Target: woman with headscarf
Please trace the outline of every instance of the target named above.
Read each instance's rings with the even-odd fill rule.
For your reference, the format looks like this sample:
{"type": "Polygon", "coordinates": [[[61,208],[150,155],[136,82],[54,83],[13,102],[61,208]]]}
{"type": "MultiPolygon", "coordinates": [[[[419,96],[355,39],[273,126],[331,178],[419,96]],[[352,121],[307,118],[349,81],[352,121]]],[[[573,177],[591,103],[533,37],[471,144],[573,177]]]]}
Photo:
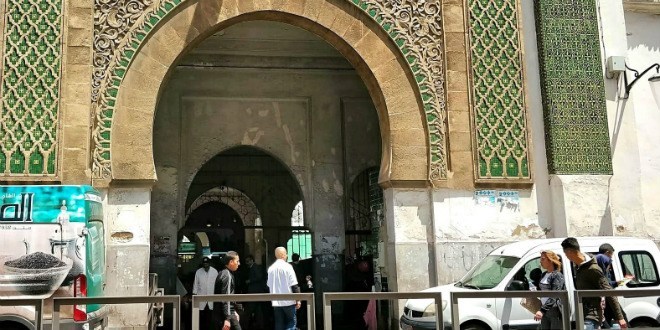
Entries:
{"type": "MultiPolygon", "coordinates": [[[[561,262],[556,254],[551,251],[542,251],[540,260],[541,266],[546,270],[543,274],[540,284],[540,290],[565,290],[565,282],[563,274],[561,272],[561,262]]],[[[534,314],[534,320],[541,321],[540,329],[562,329],[562,317],[559,298],[555,298],[541,297],[541,309],[534,314]]]]}

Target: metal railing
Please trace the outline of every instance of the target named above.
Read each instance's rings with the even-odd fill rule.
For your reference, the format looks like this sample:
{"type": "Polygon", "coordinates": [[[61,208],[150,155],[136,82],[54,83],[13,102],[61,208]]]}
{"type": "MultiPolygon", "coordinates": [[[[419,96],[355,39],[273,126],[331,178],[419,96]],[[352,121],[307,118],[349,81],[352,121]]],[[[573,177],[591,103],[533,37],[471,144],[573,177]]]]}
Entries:
{"type": "Polygon", "coordinates": [[[618,296],[627,297],[625,298],[641,297],[660,296],[660,289],[623,289],[621,290],[576,290],[574,293],[574,299],[576,314],[575,313],[576,325],[576,329],[584,329],[584,304],[581,298],[590,297],[597,297],[618,296]]]}
{"type": "Polygon", "coordinates": [[[274,294],[264,293],[259,294],[240,294],[206,295],[196,295],[192,296],[192,330],[199,330],[199,304],[207,302],[223,302],[227,301],[232,302],[261,302],[281,300],[288,300],[307,301],[308,305],[307,312],[307,323],[308,329],[315,329],[315,310],[314,293],[308,293],[274,294]]]}
{"type": "MultiPolygon", "coordinates": [[[[332,330],[332,301],[414,299],[434,299],[436,307],[436,329],[444,329],[442,298],[441,292],[372,292],[344,293],[323,293],[323,304],[324,330],[332,330]]],[[[180,325],[180,296],[176,295],[163,296],[105,297],[89,298],[85,297],[71,298],[53,298],[52,330],[60,330],[60,314],[62,306],[97,304],[119,305],[124,304],[159,304],[168,303],[173,304],[173,329],[178,330],[180,325]]],[[[308,329],[315,329],[315,306],[313,293],[285,294],[265,294],[200,295],[192,297],[192,324],[194,330],[199,329],[199,303],[228,301],[237,302],[260,302],[278,300],[306,300],[309,305],[307,312],[308,329]]],[[[476,291],[454,292],[450,293],[451,329],[460,329],[459,299],[492,298],[526,298],[555,297],[560,299],[564,302],[569,302],[569,295],[567,291],[476,291]]],[[[628,298],[641,297],[660,297],[660,289],[626,289],[622,290],[586,290],[574,291],[575,329],[584,329],[584,307],[583,298],[591,297],[620,296],[628,298]]],[[[0,306],[33,306],[35,310],[35,329],[42,329],[43,321],[44,299],[0,299],[0,306]]],[[[570,322],[571,312],[569,303],[562,303],[562,321],[564,329],[571,329],[570,322]]]]}
{"type": "MultiPolygon", "coordinates": [[[[154,329],[158,326],[163,326],[163,315],[164,305],[161,303],[157,303],[152,306],[149,310],[147,319],[148,321],[148,329],[154,329]]],[[[149,273],[149,289],[148,296],[164,296],[164,288],[158,288],[158,273],[149,273]]]]}
{"type": "Polygon", "coordinates": [[[363,300],[369,300],[373,299],[380,300],[407,299],[434,299],[436,307],[436,329],[442,329],[443,322],[442,309],[442,296],[440,292],[355,292],[351,293],[323,293],[323,310],[324,330],[332,330],[332,314],[331,307],[332,301],[363,300]]]}
{"type": "MultiPolygon", "coordinates": [[[[564,303],[562,303],[562,317],[563,329],[571,329],[570,324],[570,317],[569,296],[567,291],[549,291],[476,291],[454,292],[450,293],[451,301],[452,329],[460,329],[459,308],[458,299],[464,299],[487,298],[529,298],[552,297],[561,299],[564,303]]],[[[437,329],[443,329],[438,327],[437,329]]]]}
{"type": "Polygon", "coordinates": [[[112,305],[135,304],[143,303],[150,304],[168,303],[173,304],[173,329],[178,330],[180,322],[180,296],[176,295],[170,295],[166,296],[139,296],[117,297],[84,297],[62,298],[53,298],[53,307],[52,330],[60,330],[60,314],[62,305],[63,306],[98,304],[112,305]]]}
{"type": "Polygon", "coordinates": [[[44,300],[42,299],[0,299],[0,306],[33,306],[35,309],[35,329],[40,330],[42,329],[43,320],[44,300]]]}

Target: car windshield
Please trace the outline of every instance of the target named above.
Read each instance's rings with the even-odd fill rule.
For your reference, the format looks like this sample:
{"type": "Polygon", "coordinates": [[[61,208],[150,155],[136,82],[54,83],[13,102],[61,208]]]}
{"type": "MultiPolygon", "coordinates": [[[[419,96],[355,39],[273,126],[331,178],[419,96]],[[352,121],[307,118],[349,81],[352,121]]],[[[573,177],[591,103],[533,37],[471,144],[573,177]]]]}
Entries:
{"type": "Polygon", "coordinates": [[[477,289],[491,289],[498,285],[517,263],[520,258],[509,256],[498,256],[492,255],[485,258],[468,272],[460,281],[456,283],[456,286],[477,289]]]}

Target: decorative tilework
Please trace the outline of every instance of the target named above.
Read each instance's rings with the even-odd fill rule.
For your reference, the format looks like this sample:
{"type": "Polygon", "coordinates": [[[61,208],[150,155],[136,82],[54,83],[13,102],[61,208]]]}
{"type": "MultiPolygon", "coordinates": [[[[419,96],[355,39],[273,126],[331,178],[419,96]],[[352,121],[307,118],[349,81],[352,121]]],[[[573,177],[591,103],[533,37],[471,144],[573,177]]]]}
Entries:
{"type": "Polygon", "coordinates": [[[3,56],[0,92],[2,103],[0,107],[0,175],[31,176],[55,176],[57,167],[57,137],[62,45],[62,0],[6,0],[5,5],[2,51],[3,56]]]}
{"type": "MultiPolygon", "coordinates": [[[[413,0],[345,0],[352,3],[367,14],[380,25],[399,48],[415,78],[426,114],[426,120],[429,131],[430,159],[429,180],[442,180],[447,178],[446,144],[446,121],[444,79],[441,10],[441,0],[427,0],[422,2],[413,0]]],[[[105,179],[111,177],[110,138],[113,112],[120,84],[133,58],[143,41],[159,22],[184,0],[166,0],[148,8],[143,8],[130,15],[138,23],[123,25],[129,29],[121,40],[112,42],[117,46],[111,59],[105,68],[105,61],[95,64],[95,81],[100,81],[100,86],[94,91],[94,103],[96,118],[94,135],[93,178],[105,179]],[[143,12],[142,16],[133,14],[143,12]]],[[[130,3],[146,3],[147,0],[111,0],[117,3],[124,3],[124,7],[130,3]]],[[[99,3],[105,3],[110,0],[97,0],[95,18],[99,17],[99,3]]],[[[95,60],[99,53],[107,52],[95,43],[95,60]]],[[[96,26],[95,40],[98,40],[98,31],[102,30],[96,26]]],[[[119,12],[129,13],[125,8],[119,12]]],[[[100,20],[95,19],[98,26],[100,20]]]]}
{"type": "Polygon", "coordinates": [[[419,1],[415,0],[350,0],[357,6],[364,11],[381,26],[400,49],[415,77],[426,113],[426,123],[429,130],[430,162],[429,180],[443,180],[447,178],[446,108],[445,104],[444,54],[442,22],[442,0],[419,1]]]}
{"type": "Polygon", "coordinates": [[[476,177],[478,181],[507,180],[514,179],[524,183],[531,178],[529,166],[529,154],[523,82],[522,52],[521,47],[517,0],[469,0],[469,28],[474,116],[477,166],[476,177]]]}
{"type": "Polygon", "coordinates": [[[110,145],[110,138],[113,114],[119,87],[130,64],[147,36],[165,16],[181,4],[183,0],[165,0],[154,6],[149,6],[150,1],[130,1],[118,0],[116,4],[123,4],[123,9],[114,9],[125,14],[124,25],[118,29],[124,36],[118,40],[110,40],[112,46],[104,47],[106,36],[108,30],[103,28],[108,21],[108,17],[98,12],[102,10],[104,1],[98,0],[95,7],[95,42],[94,46],[95,66],[94,80],[100,79],[100,85],[95,88],[94,97],[97,98],[93,104],[95,114],[93,164],[92,163],[93,178],[107,179],[111,176],[110,145]],[[104,70],[99,70],[101,65],[105,66],[104,70]],[[110,54],[106,61],[105,53],[110,54]],[[134,5],[133,9],[127,8],[134,5]]]}
{"type": "Polygon", "coordinates": [[[153,0],[95,0],[94,9],[94,67],[92,85],[92,102],[98,101],[100,87],[108,74],[107,70],[121,42],[129,31],[133,27],[143,14],[146,9],[153,4],[153,0]]]}
{"type": "Polygon", "coordinates": [[[601,57],[596,0],[571,1],[570,6],[563,0],[544,0],[535,2],[540,63],[541,67],[541,82],[546,132],[546,149],[550,174],[612,174],[611,152],[609,138],[601,57]]]}

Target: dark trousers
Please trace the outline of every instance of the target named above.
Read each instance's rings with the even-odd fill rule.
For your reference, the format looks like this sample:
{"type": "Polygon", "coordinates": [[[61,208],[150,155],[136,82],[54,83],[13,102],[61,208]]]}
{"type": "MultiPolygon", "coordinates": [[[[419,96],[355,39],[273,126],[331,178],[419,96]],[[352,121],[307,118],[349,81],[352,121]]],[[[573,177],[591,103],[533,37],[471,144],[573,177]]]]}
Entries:
{"type": "MultiPolygon", "coordinates": [[[[606,304],[604,311],[604,315],[605,321],[602,325],[603,330],[604,329],[610,329],[615,324],[619,325],[618,324],[618,320],[616,319],[614,311],[610,305],[611,304],[606,304]]],[[[624,319],[628,324],[628,319],[626,314],[621,307],[621,312],[623,313],[624,319]]]]}
{"type": "MultiPolygon", "coordinates": [[[[225,320],[220,317],[215,317],[213,323],[214,323],[212,327],[204,328],[204,327],[200,325],[200,330],[208,329],[221,330],[223,329],[224,323],[225,320]]],[[[229,320],[230,322],[230,329],[233,330],[242,330],[241,326],[237,317],[237,314],[234,313],[229,320]]]]}
{"type": "Polygon", "coordinates": [[[296,309],[294,304],[290,306],[280,307],[274,307],[275,330],[296,330],[296,309]]]}
{"type": "Polygon", "coordinates": [[[307,301],[303,301],[301,302],[301,306],[296,312],[296,324],[299,329],[307,329],[307,310],[308,306],[307,305],[307,301]]]}
{"type": "Polygon", "coordinates": [[[261,330],[265,328],[265,308],[264,308],[267,303],[261,302],[249,302],[244,304],[245,308],[245,312],[243,317],[241,319],[243,326],[247,329],[257,330],[261,330]]]}
{"type": "Polygon", "coordinates": [[[200,329],[206,328],[210,328],[212,324],[212,320],[213,312],[209,307],[207,304],[204,309],[200,311],[200,324],[199,322],[200,329]]]}
{"type": "Polygon", "coordinates": [[[539,329],[544,330],[559,330],[563,329],[562,318],[562,313],[558,307],[554,307],[545,312],[542,318],[539,329]]]}

